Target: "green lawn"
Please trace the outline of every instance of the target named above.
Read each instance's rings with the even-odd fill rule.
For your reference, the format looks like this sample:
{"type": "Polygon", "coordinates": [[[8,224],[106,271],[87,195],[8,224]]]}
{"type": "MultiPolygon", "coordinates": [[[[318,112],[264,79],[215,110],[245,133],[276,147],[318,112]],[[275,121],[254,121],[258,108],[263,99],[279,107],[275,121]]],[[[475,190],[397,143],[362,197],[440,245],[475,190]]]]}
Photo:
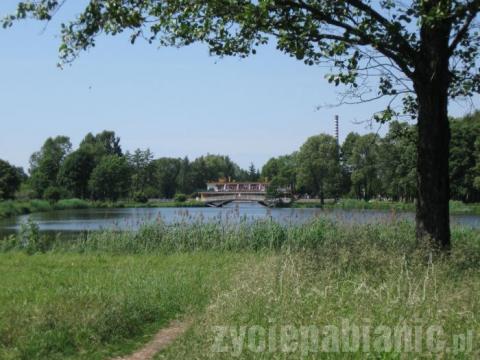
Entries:
{"type": "Polygon", "coordinates": [[[236,266],[242,262],[243,256],[235,254],[224,254],[220,256],[214,253],[179,254],[169,256],[127,255],[123,256],[59,254],[46,254],[30,256],[17,253],[0,254],[0,359],[104,359],[111,355],[128,353],[147,340],[150,335],[173,319],[202,311],[216,293],[222,291],[228,284],[229,276],[236,266]]]}

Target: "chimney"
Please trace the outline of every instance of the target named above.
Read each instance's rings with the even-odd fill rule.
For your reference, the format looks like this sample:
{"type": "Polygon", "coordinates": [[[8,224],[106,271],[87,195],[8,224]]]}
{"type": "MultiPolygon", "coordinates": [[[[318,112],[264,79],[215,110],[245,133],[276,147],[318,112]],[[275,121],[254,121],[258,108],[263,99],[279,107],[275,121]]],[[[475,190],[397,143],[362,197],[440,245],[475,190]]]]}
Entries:
{"type": "Polygon", "coordinates": [[[337,115],[335,115],[335,136],[337,143],[338,146],[339,144],[339,116],[337,115]]]}

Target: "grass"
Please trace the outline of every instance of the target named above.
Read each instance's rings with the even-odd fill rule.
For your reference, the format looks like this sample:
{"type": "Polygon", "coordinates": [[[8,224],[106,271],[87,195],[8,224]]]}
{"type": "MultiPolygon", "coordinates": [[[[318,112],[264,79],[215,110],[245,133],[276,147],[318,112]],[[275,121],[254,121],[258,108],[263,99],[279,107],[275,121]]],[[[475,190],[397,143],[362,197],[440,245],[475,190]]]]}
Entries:
{"type": "Polygon", "coordinates": [[[341,246],[315,254],[301,253],[272,255],[261,262],[252,263],[236,277],[231,290],[222,294],[196,322],[189,332],[171,347],[158,355],[155,359],[177,359],[181,358],[210,359],[229,359],[236,357],[243,359],[354,359],[439,358],[474,359],[480,356],[479,344],[480,276],[477,264],[457,253],[454,258],[444,262],[428,265],[413,258],[407,258],[394,253],[386,253],[378,248],[356,251],[341,246]],[[392,340],[392,346],[376,347],[375,331],[381,326],[396,329],[403,326],[414,328],[420,327],[424,335],[417,337],[423,342],[417,353],[409,348],[405,339],[399,346],[392,340]],[[473,334],[472,348],[466,348],[464,353],[451,354],[445,353],[431,354],[425,333],[431,325],[440,326],[444,334],[440,339],[453,346],[453,334],[473,334]],[[372,340],[347,347],[339,332],[338,352],[328,340],[327,326],[343,331],[355,326],[363,330],[367,326],[372,340]],[[294,327],[293,341],[282,342],[281,329],[286,326],[294,327]],[[301,333],[302,328],[311,327],[318,330],[317,343],[301,333]],[[216,346],[219,327],[229,329],[222,336],[220,352],[216,346]],[[257,345],[262,342],[264,351],[257,353],[257,345]],[[243,327],[245,336],[239,337],[243,327]],[[289,348],[282,348],[282,344],[289,344],[289,348]],[[258,329],[250,336],[251,329],[258,329]],[[366,354],[367,345],[371,352],[366,354]]]}
{"type": "MultiPolygon", "coordinates": [[[[415,244],[413,223],[392,220],[373,225],[340,225],[320,218],[303,225],[280,225],[272,221],[217,223],[186,222],[168,225],[161,222],[145,226],[140,231],[120,233],[109,231],[86,234],[72,241],[46,240],[36,231],[32,223],[19,239],[11,237],[0,246],[8,254],[0,255],[1,290],[0,298],[0,359],[68,358],[97,359],[131,351],[172,318],[193,313],[194,323],[191,329],[168,349],[158,355],[156,359],[229,359],[237,354],[241,359],[314,358],[376,358],[387,359],[433,357],[426,343],[425,330],[432,325],[440,326],[450,347],[454,334],[473,334],[473,347],[469,353],[434,355],[446,358],[478,358],[480,339],[480,231],[459,227],[452,228],[453,250],[449,256],[431,258],[415,244]],[[285,352],[272,341],[273,350],[257,353],[251,350],[250,338],[234,338],[243,329],[273,329],[276,336],[284,324],[299,330],[303,326],[342,328],[345,321],[356,326],[377,329],[379,325],[394,329],[400,326],[421,327],[423,334],[421,352],[400,353],[393,347],[366,354],[362,347],[345,354],[342,343],[338,352],[323,352],[323,340],[320,336],[320,353],[306,351],[297,333],[298,344],[285,352]],[[230,330],[223,340],[224,352],[214,352],[218,326],[228,326],[230,330]],[[25,251],[35,255],[26,257],[25,251]]],[[[257,332],[253,334],[253,345],[265,339],[257,332]]]]}
{"type": "MultiPolygon", "coordinates": [[[[326,202],[323,207],[328,208],[351,210],[357,209],[360,210],[375,210],[388,211],[392,210],[406,212],[415,212],[415,204],[410,202],[399,202],[384,200],[381,201],[375,200],[366,201],[357,199],[341,199],[337,202],[326,202]]],[[[450,200],[450,210],[451,214],[475,214],[480,215],[480,204],[476,203],[464,203],[460,201],[450,200]]],[[[293,203],[291,206],[295,208],[318,208],[322,207],[320,201],[304,201],[300,200],[293,203]]]]}
{"type": "Polygon", "coordinates": [[[83,209],[98,206],[101,204],[94,204],[94,203],[79,199],[64,199],[55,203],[51,203],[45,200],[14,201],[10,200],[8,201],[0,201],[0,219],[19,215],[40,212],[44,212],[56,210],[75,209],[83,209]]]}
{"type": "Polygon", "coordinates": [[[48,254],[29,256],[18,253],[0,255],[0,271],[2,278],[0,285],[0,359],[103,359],[113,355],[129,353],[157,329],[163,326],[171,319],[188,315],[202,310],[214,294],[224,288],[235,264],[242,261],[239,254],[225,254],[220,257],[213,253],[179,254],[168,256],[128,255],[122,256],[61,254],[48,254]]]}

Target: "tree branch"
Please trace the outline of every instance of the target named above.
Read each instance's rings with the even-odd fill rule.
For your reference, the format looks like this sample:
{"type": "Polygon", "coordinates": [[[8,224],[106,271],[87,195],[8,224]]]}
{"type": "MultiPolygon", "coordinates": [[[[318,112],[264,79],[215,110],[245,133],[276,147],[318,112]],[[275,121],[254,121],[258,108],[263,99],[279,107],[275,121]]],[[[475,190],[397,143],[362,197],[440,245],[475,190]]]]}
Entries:
{"type": "Polygon", "coordinates": [[[464,24],[463,25],[459,30],[453,40],[449,47],[449,51],[451,55],[462,40],[463,40],[469,29],[473,21],[476,17],[477,16],[480,9],[480,1],[476,1],[474,4],[473,2],[470,11],[470,13],[466,19],[464,24]]]}

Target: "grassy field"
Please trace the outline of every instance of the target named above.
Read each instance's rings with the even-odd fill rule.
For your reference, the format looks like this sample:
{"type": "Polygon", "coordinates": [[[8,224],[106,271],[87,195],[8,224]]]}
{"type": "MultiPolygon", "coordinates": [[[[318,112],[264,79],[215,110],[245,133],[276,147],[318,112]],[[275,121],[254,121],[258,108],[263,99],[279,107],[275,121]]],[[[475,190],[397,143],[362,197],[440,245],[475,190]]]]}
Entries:
{"type": "Polygon", "coordinates": [[[457,227],[453,229],[453,250],[449,256],[431,258],[415,245],[412,223],[391,221],[376,225],[340,225],[318,218],[306,225],[284,226],[268,221],[255,222],[168,225],[159,223],[143,227],[139,232],[116,233],[109,231],[89,234],[69,242],[47,241],[33,229],[21,238],[5,240],[1,247],[5,253],[0,256],[0,359],[105,359],[115,354],[127,353],[148,340],[149,336],[173,318],[189,316],[194,319],[192,328],[169,348],[158,354],[157,359],[229,359],[235,356],[244,359],[336,358],[378,358],[385,359],[433,357],[474,359],[480,357],[480,231],[457,227]],[[323,332],[337,329],[338,334],[355,327],[371,329],[371,342],[361,341],[358,348],[340,338],[339,348],[323,332]],[[395,328],[420,329],[420,347],[409,350],[407,343],[396,344],[395,328]],[[427,333],[433,325],[442,330],[435,336],[453,349],[449,354],[443,348],[434,354],[427,333]],[[391,338],[384,337],[380,345],[375,333],[381,326],[392,331],[391,338]],[[305,337],[304,330],[319,331],[319,336],[305,337]],[[282,337],[284,327],[288,329],[288,336],[282,337]],[[463,349],[457,339],[465,339],[463,349]]]}
{"type": "Polygon", "coordinates": [[[155,331],[174,318],[188,316],[204,309],[215,295],[227,286],[230,272],[244,260],[239,254],[225,254],[218,256],[214,253],[179,254],[167,256],[130,255],[120,256],[103,255],[47,254],[30,256],[15,253],[0,255],[0,359],[104,359],[116,354],[128,353],[145,341],[155,331]]]}

